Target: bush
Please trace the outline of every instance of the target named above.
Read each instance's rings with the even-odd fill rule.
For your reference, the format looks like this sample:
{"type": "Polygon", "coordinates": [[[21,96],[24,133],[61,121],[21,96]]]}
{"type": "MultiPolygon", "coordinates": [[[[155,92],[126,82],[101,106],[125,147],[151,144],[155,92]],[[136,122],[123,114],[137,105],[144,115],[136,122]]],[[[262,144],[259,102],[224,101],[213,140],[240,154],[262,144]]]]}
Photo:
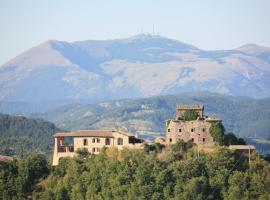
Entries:
{"type": "Polygon", "coordinates": [[[189,110],[185,111],[185,112],[181,117],[182,120],[189,121],[196,120],[198,117],[198,113],[194,110],[193,109],[189,110]]]}

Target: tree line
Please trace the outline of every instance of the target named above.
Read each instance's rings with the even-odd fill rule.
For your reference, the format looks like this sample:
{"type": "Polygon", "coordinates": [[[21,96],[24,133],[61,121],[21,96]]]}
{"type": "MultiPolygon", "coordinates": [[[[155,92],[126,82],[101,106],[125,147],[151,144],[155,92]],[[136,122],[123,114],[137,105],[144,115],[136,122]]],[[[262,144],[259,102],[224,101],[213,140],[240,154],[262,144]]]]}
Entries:
{"type": "Polygon", "coordinates": [[[175,200],[179,199],[183,200],[196,199],[224,199],[228,200],[243,199],[269,199],[270,183],[270,163],[254,152],[250,164],[244,154],[239,154],[232,152],[226,148],[218,146],[211,152],[198,152],[197,147],[190,142],[180,141],[173,145],[165,146],[158,144],[146,145],[144,149],[138,150],[126,149],[119,151],[115,148],[102,149],[102,152],[98,155],[92,155],[82,150],[78,152],[78,156],[74,158],[64,158],[60,160],[60,164],[54,168],[50,168],[45,156],[38,154],[31,154],[24,160],[17,160],[0,164],[0,199],[25,199],[29,198],[33,199],[80,200],[119,199],[138,200],[150,199],[153,200],[168,199],[175,200]]]}

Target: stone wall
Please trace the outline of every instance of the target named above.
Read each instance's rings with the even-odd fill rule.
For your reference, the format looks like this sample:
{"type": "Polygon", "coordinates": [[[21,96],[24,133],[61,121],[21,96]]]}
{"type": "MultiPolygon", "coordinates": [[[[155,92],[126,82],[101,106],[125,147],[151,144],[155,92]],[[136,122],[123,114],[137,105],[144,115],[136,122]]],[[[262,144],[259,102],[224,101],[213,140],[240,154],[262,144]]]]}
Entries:
{"type": "Polygon", "coordinates": [[[216,143],[215,142],[212,136],[210,135],[209,130],[211,126],[211,122],[204,120],[182,121],[184,120],[167,120],[166,123],[166,143],[169,144],[173,144],[177,142],[179,140],[183,140],[186,142],[190,140],[194,142],[195,144],[205,146],[212,146],[216,143]]]}

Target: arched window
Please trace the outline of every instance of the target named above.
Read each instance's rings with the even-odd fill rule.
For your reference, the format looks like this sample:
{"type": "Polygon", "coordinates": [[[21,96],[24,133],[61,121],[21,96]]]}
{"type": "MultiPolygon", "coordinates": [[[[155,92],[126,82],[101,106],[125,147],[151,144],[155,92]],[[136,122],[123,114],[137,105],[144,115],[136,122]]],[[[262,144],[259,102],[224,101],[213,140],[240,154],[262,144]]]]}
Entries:
{"type": "Polygon", "coordinates": [[[83,145],[86,146],[88,145],[88,143],[87,139],[84,139],[83,141],[83,145]]]}
{"type": "Polygon", "coordinates": [[[118,138],[117,141],[118,146],[119,145],[123,145],[123,138],[118,138]]]}
{"type": "Polygon", "coordinates": [[[110,145],[110,138],[106,138],[105,143],[105,145],[110,145]]]}

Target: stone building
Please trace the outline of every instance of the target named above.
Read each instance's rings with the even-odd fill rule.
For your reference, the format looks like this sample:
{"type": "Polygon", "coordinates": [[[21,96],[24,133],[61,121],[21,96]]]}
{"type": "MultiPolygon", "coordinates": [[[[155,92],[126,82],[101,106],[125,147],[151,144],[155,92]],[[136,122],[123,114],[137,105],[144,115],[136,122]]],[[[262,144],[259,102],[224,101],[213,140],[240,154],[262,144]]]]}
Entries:
{"type": "Polygon", "coordinates": [[[58,133],[54,134],[55,140],[52,166],[58,165],[60,159],[64,157],[75,157],[77,149],[87,149],[90,153],[95,154],[99,154],[99,153],[103,147],[115,147],[120,150],[125,147],[130,148],[143,148],[143,140],[140,139],[131,134],[125,132],[110,130],[82,130],[84,131],[72,132],[58,133]]]}
{"type": "Polygon", "coordinates": [[[215,142],[212,136],[210,135],[209,130],[211,126],[212,123],[215,122],[220,121],[219,119],[209,118],[211,117],[204,116],[204,106],[202,105],[177,105],[176,110],[176,115],[175,119],[170,119],[166,121],[166,144],[173,144],[177,142],[178,140],[191,141],[200,146],[209,147],[214,146],[215,142]],[[195,120],[190,121],[186,121],[182,119],[183,114],[189,110],[193,110],[197,112],[198,116],[199,117],[195,120]]]}

